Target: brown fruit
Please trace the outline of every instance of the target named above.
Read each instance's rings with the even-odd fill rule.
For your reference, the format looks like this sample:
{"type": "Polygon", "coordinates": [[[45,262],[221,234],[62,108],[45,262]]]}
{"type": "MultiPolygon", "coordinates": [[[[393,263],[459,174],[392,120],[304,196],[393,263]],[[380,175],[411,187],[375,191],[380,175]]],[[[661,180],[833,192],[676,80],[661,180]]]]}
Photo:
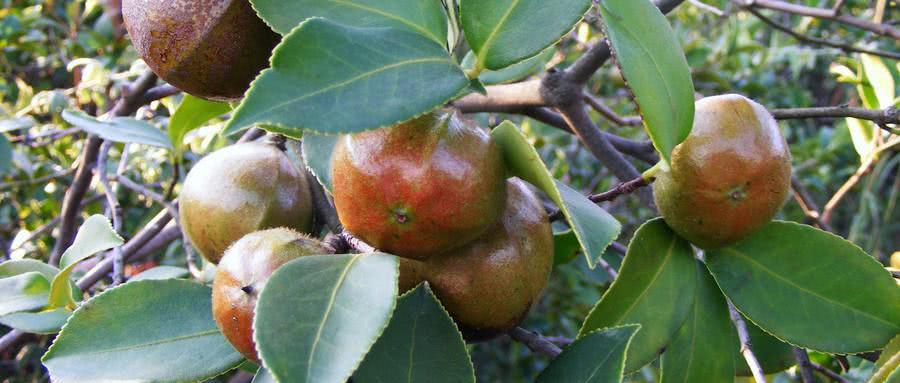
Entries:
{"type": "Polygon", "coordinates": [[[495,223],[503,208],[505,199],[505,169],[500,151],[487,132],[447,111],[427,114],[409,122],[387,128],[340,137],[332,158],[334,200],[339,218],[346,229],[374,247],[402,257],[421,259],[458,247],[476,238],[495,223]]]}
{"type": "Polygon", "coordinates": [[[481,237],[462,248],[421,261],[400,259],[400,291],[408,290],[423,281],[428,281],[432,289],[459,326],[467,341],[482,341],[506,332],[520,323],[547,284],[552,267],[554,248],[552,232],[547,215],[537,197],[520,180],[512,179],[508,181],[508,197],[505,210],[498,223],[481,237]]]}
{"type": "Polygon", "coordinates": [[[184,231],[197,250],[209,261],[217,263],[228,246],[245,235],[258,230],[276,227],[287,227],[305,232],[310,229],[312,221],[312,199],[307,180],[292,164],[286,155],[276,147],[268,144],[255,142],[234,145],[218,150],[197,162],[186,177],[179,197],[180,222],[184,231]]]}
{"type": "Polygon", "coordinates": [[[269,28],[256,14],[248,0],[124,0],[122,6],[124,20],[133,44],[138,52],[151,69],[161,78],[176,87],[195,96],[213,100],[232,100],[241,98],[251,82],[261,70],[268,66],[270,53],[280,40],[280,36],[269,28]]]}
{"type": "Polygon", "coordinates": [[[695,122],[690,136],[673,150],[670,171],[659,173],[654,184],[654,198],[664,219],[673,230],[699,247],[709,249],[723,247],[750,235],[769,222],[782,206],[789,192],[791,175],[791,159],[789,148],[774,119],[763,106],[742,96],[730,94],[700,99],[696,104],[695,122]]]}
{"type": "Polygon", "coordinates": [[[301,256],[327,254],[328,250],[318,241],[289,229],[277,228],[252,233],[245,236],[228,249],[217,268],[213,284],[212,306],[213,316],[218,326],[224,335],[240,353],[252,361],[260,363],[253,339],[252,323],[258,295],[273,272],[284,264],[301,256]]]}

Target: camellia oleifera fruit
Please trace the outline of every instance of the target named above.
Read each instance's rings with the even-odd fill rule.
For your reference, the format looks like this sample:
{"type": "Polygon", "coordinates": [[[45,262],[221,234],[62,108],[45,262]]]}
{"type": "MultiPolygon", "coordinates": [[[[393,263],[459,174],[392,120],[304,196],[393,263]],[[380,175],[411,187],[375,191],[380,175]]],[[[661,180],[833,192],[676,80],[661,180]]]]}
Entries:
{"type": "Polygon", "coordinates": [[[254,142],[233,145],[214,152],[197,162],[186,176],[179,198],[180,222],[185,233],[198,251],[211,262],[217,263],[228,246],[245,235],[258,230],[277,227],[288,227],[304,232],[310,229],[313,217],[311,192],[305,176],[294,167],[287,156],[275,146],[265,143],[254,142]]]}
{"type": "Polygon", "coordinates": [[[391,127],[340,137],[334,151],[332,162],[334,200],[339,219],[346,229],[374,247],[402,257],[421,259],[458,247],[477,237],[495,223],[503,208],[506,196],[505,169],[501,153],[486,131],[448,111],[428,113],[411,121],[391,127]]]}
{"type": "Polygon", "coordinates": [[[455,321],[468,341],[482,341],[506,332],[521,322],[548,282],[552,267],[554,248],[552,232],[546,212],[537,197],[520,180],[510,179],[507,185],[508,195],[504,212],[498,222],[481,237],[461,248],[420,261],[400,258],[400,291],[409,290],[422,281],[427,281],[455,321]]]}
{"type": "Polygon", "coordinates": [[[256,14],[248,0],[124,0],[122,6],[124,20],[133,44],[145,62],[161,78],[179,89],[196,96],[213,100],[232,100],[241,98],[251,82],[268,64],[271,52],[280,40],[280,36],[269,28],[256,14]]]}
{"type": "Polygon", "coordinates": [[[235,243],[228,249],[217,268],[213,284],[212,306],[213,316],[223,334],[239,352],[252,361],[259,362],[253,339],[252,323],[258,295],[273,272],[284,264],[302,256],[328,254],[329,250],[318,241],[286,228],[277,228],[252,233],[245,236],[235,243]]]}
{"type": "Polygon", "coordinates": [[[673,149],[670,171],[660,172],[654,184],[654,198],[664,219],[673,230],[699,247],[710,249],[726,246],[747,236],[768,223],[782,206],[789,192],[791,175],[791,158],[788,146],[775,120],[763,106],[743,96],[730,94],[705,98],[697,101],[693,129],[688,138],[673,149]]]}

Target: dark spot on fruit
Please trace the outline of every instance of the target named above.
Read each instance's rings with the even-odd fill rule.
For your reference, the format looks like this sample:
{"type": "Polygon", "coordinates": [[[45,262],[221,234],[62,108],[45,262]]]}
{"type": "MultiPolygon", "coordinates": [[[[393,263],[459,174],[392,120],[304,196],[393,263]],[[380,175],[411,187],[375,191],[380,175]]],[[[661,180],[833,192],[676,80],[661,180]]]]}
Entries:
{"type": "Polygon", "coordinates": [[[251,286],[250,285],[242,287],[241,286],[241,290],[247,294],[252,294],[254,290],[255,289],[251,286]]]}

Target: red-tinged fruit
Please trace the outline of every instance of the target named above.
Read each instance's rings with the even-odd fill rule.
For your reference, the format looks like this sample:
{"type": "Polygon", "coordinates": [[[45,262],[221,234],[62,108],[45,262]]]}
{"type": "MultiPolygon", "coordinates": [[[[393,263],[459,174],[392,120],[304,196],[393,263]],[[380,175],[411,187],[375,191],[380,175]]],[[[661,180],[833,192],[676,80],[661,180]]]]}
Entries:
{"type": "Polygon", "coordinates": [[[286,155],[275,146],[265,143],[254,142],[229,146],[212,153],[197,162],[186,176],[179,198],[179,212],[182,229],[196,249],[210,262],[217,263],[226,249],[234,242],[249,233],[268,228],[287,227],[306,233],[312,226],[312,198],[307,180],[294,166],[286,155]]]}
{"type": "Polygon", "coordinates": [[[460,246],[476,238],[496,222],[504,206],[506,195],[504,163],[499,149],[486,131],[448,111],[430,113],[408,122],[391,127],[340,137],[336,146],[332,161],[334,200],[339,219],[347,230],[376,248],[402,257],[424,259],[460,246]]]}
{"type": "Polygon", "coordinates": [[[422,261],[400,259],[400,291],[409,290],[423,281],[427,281],[439,299],[457,323],[467,341],[480,341],[489,339],[510,330],[522,321],[547,284],[552,268],[554,249],[552,232],[546,212],[535,194],[520,180],[512,179],[508,182],[508,198],[505,209],[499,221],[481,237],[459,249],[422,261]]]}
{"type": "Polygon", "coordinates": [[[328,254],[329,250],[318,241],[289,229],[277,228],[252,233],[242,238],[228,249],[217,268],[213,284],[213,316],[219,328],[232,345],[249,360],[260,363],[254,343],[252,326],[255,308],[259,294],[272,274],[285,263],[303,256],[328,254]]]}
{"type": "Polygon", "coordinates": [[[257,74],[268,66],[271,52],[280,40],[280,36],[269,28],[257,15],[248,0],[123,0],[122,12],[127,29],[133,44],[140,55],[152,70],[161,78],[172,85],[195,96],[213,100],[227,101],[241,98],[257,74]]]}
{"type": "Polygon", "coordinates": [[[701,248],[712,249],[727,246],[753,233],[770,221],[782,206],[789,192],[791,176],[791,158],[788,146],[775,120],[763,106],[743,96],[730,94],[705,98],[697,101],[693,130],[688,138],[673,150],[670,171],[660,172],[654,184],[654,198],[667,224],[677,233],[701,248]]]}

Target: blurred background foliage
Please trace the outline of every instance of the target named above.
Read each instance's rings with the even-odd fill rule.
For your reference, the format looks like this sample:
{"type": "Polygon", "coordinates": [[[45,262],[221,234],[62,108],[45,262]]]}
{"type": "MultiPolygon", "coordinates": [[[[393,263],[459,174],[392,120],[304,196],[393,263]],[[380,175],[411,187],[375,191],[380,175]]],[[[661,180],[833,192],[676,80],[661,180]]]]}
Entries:
{"type": "MultiPolygon", "coordinates": [[[[53,233],[63,196],[84,143],[85,133],[66,124],[59,116],[64,109],[78,109],[97,116],[112,107],[124,84],[146,70],[128,41],[114,0],[0,0],[0,239],[0,258],[46,258],[53,246],[53,233]]],[[[792,37],[776,31],[748,13],[738,11],[729,0],[703,1],[722,11],[722,15],[685,2],[669,16],[691,66],[698,94],[742,93],[771,108],[845,105],[874,107],[866,90],[894,94],[893,100],[880,100],[882,108],[897,105],[898,62],[877,59],[882,77],[867,76],[860,56],[835,49],[802,45],[792,37]]],[[[820,207],[868,160],[873,148],[854,141],[852,129],[880,132],[875,126],[858,127],[856,121],[805,119],[780,122],[792,149],[795,176],[820,207]]],[[[845,236],[884,262],[899,247],[900,222],[897,218],[900,158],[894,146],[877,154],[865,175],[836,208],[830,223],[838,234],[845,236]]],[[[523,326],[548,336],[573,337],[577,332],[582,320],[610,283],[602,269],[589,270],[562,237],[550,286],[523,326]]],[[[521,116],[471,115],[488,127],[508,118],[517,121],[529,135],[556,177],[586,193],[603,192],[617,182],[573,136],[521,116]]],[[[168,152],[137,145],[116,145],[110,155],[113,164],[127,154],[123,174],[161,194],[177,195],[178,181],[194,160],[229,142],[218,135],[222,120],[218,120],[187,135],[184,165],[179,172],[168,152]]],[[[504,338],[471,346],[479,382],[529,382],[549,361],[521,345],[504,338]]],[[[880,39],[842,25],[811,18],[773,13],[769,16],[807,35],[838,39],[869,48],[897,52],[896,41],[880,39]]],[[[48,382],[38,360],[49,340],[36,339],[14,355],[0,354],[0,376],[3,382],[48,382]]],[[[596,9],[591,11],[585,21],[544,58],[546,69],[568,65],[601,36],[596,9]]],[[[590,82],[590,91],[623,117],[637,113],[616,66],[607,64],[590,82]]],[[[132,234],[163,208],[140,194],[119,191],[119,197],[125,212],[124,234],[132,234]]],[[[626,226],[620,241],[624,245],[638,225],[656,214],[634,198],[621,198],[603,205],[626,226]]],[[[136,117],[164,129],[181,96],[173,96],[140,109],[136,117]]],[[[128,267],[128,274],[159,264],[184,265],[183,247],[176,241],[143,264],[128,267]]],[[[596,113],[593,118],[607,131],[627,138],[646,139],[641,126],[615,126],[596,113]]],[[[843,11],[868,20],[874,16],[872,1],[850,0],[843,11]]],[[[789,200],[778,219],[809,222],[796,200],[789,200]]],[[[871,364],[851,357],[851,370],[844,375],[850,382],[861,382],[871,364]]],[[[650,366],[629,378],[635,382],[659,382],[658,369],[650,366]]],[[[83,215],[104,212],[99,193],[86,197],[83,215]]],[[[814,361],[837,369],[836,362],[825,355],[812,354],[814,361]]],[[[831,0],[794,1],[811,6],[830,7],[831,0]]],[[[611,250],[605,258],[616,267],[622,255],[611,250]]],[[[777,375],[775,382],[793,381],[793,371],[777,375]]],[[[884,138],[876,134],[873,145],[883,144],[884,138]]],[[[650,165],[635,162],[643,170],[650,165]]]]}

